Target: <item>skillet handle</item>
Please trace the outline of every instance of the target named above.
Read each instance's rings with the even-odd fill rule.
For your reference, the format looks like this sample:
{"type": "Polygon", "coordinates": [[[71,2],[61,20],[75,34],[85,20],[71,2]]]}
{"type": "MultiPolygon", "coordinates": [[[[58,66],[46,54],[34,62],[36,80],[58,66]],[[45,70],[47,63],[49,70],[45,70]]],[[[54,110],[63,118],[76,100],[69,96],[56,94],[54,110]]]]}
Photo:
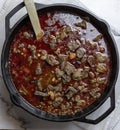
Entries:
{"type": "MultiPolygon", "coordinates": [[[[24,7],[25,7],[25,5],[23,1],[22,3],[21,3],[18,5],[12,10],[8,13],[5,19],[5,33],[6,39],[10,33],[12,29],[11,27],[10,29],[10,21],[11,17],[17,13],[18,11],[24,7]]],[[[45,6],[44,4],[35,3],[36,8],[37,10],[45,6]]]]}
{"type": "Polygon", "coordinates": [[[96,124],[103,120],[104,119],[114,110],[115,106],[115,90],[114,88],[110,96],[110,105],[111,105],[109,109],[99,117],[97,119],[93,120],[92,119],[88,119],[85,117],[84,117],[80,119],[75,119],[75,121],[84,122],[85,123],[96,124]]]}
{"type": "Polygon", "coordinates": [[[5,19],[5,29],[6,35],[5,33],[6,37],[6,39],[11,31],[10,24],[10,18],[17,12],[22,8],[25,6],[23,2],[18,5],[12,10],[8,13],[5,19]]]}

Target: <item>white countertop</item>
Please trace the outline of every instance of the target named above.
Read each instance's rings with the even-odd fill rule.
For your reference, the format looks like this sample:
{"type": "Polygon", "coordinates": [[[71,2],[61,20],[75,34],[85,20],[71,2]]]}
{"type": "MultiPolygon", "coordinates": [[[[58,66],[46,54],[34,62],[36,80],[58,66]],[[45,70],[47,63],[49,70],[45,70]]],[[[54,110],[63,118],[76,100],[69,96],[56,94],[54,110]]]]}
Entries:
{"type": "MultiPolygon", "coordinates": [[[[22,109],[12,104],[10,99],[9,94],[4,84],[1,75],[0,78],[0,129],[15,129],[28,130],[32,129],[37,130],[74,130],[119,130],[120,126],[120,95],[119,97],[120,91],[119,85],[120,83],[120,75],[118,78],[115,89],[116,89],[116,107],[114,111],[104,120],[98,124],[96,125],[92,125],[84,123],[72,122],[56,123],[47,121],[40,119],[37,118],[31,115],[22,109]]],[[[89,9],[93,12],[100,17],[104,19],[109,23],[111,27],[111,31],[112,31],[117,44],[118,50],[120,50],[120,0],[64,0],[64,2],[69,3],[75,4],[83,7],[83,4],[89,9]]],[[[5,20],[5,17],[8,12],[19,3],[23,0],[1,0],[0,3],[0,53],[1,53],[3,43],[5,38],[4,34],[5,28],[4,24],[5,20]]],[[[49,4],[52,3],[62,3],[62,0],[34,0],[40,2],[49,4]]],[[[98,114],[99,112],[100,114],[107,105],[107,102],[103,107],[98,110],[98,114]]]]}

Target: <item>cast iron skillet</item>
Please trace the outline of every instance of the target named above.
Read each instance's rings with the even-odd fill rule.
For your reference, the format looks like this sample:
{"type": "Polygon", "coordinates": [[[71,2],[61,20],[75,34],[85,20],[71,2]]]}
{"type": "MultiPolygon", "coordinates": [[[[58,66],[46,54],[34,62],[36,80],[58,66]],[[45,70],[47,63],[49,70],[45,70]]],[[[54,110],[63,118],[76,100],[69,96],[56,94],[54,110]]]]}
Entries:
{"type": "Polygon", "coordinates": [[[20,107],[21,107],[35,116],[39,118],[45,119],[47,120],[60,122],[65,121],[72,121],[74,120],[89,123],[95,124],[99,122],[104,119],[107,115],[111,113],[115,107],[115,100],[114,89],[118,74],[119,67],[118,54],[118,53],[115,42],[110,32],[110,29],[107,23],[96,16],[90,12],[82,8],[76,6],[70,5],[56,4],[50,5],[46,5],[36,4],[37,10],[38,8],[38,13],[41,13],[53,11],[66,11],[72,13],[77,14],[81,16],[86,16],[90,18],[90,22],[97,28],[100,30],[106,39],[109,47],[110,48],[110,52],[112,57],[112,61],[113,65],[111,69],[111,72],[107,87],[106,88],[104,94],[95,102],[82,111],[74,115],[56,116],[41,110],[35,107],[30,104],[19,94],[12,81],[12,79],[9,70],[9,66],[8,62],[10,46],[11,46],[11,42],[13,39],[18,30],[23,26],[25,22],[29,20],[28,15],[26,15],[19,20],[13,27],[14,28],[10,28],[10,18],[17,12],[25,6],[24,3],[22,3],[16,7],[7,15],[5,20],[6,30],[6,39],[3,47],[1,59],[1,67],[4,81],[9,91],[11,99],[13,102],[15,104],[20,107]],[[93,119],[87,119],[86,116],[97,109],[98,108],[106,101],[109,96],[110,98],[110,108],[102,115],[96,119],[92,120],[93,119]]]}

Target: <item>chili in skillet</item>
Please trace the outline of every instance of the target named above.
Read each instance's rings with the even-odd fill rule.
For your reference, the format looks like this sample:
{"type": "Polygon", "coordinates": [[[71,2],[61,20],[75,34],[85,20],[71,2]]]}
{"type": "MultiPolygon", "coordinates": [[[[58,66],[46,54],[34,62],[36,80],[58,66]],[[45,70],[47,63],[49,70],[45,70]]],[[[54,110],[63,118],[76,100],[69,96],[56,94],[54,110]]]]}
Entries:
{"type": "Polygon", "coordinates": [[[20,29],[12,42],[9,59],[10,72],[14,83],[19,92],[29,103],[42,110],[54,114],[61,115],[65,115],[74,114],[82,110],[93,103],[95,101],[103,94],[107,84],[110,72],[111,64],[109,49],[103,35],[99,31],[96,27],[92,25],[87,17],[81,17],[74,14],[70,14],[66,12],[52,12],[38,16],[41,22],[42,29],[44,30],[44,35],[42,39],[38,41],[35,38],[33,30],[31,25],[29,22],[20,29]]]}

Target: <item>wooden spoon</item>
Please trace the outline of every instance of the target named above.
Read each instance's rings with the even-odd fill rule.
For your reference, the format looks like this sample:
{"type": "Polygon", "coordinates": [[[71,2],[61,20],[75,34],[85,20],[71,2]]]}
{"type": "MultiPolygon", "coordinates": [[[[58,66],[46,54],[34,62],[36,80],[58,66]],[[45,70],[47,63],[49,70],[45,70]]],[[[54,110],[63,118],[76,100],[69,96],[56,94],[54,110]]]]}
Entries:
{"type": "Polygon", "coordinates": [[[33,27],[34,33],[35,31],[36,39],[39,40],[42,38],[43,34],[44,34],[42,29],[41,28],[41,27],[38,16],[35,6],[34,1],[32,0],[24,0],[24,1],[28,14],[33,27]]]}

